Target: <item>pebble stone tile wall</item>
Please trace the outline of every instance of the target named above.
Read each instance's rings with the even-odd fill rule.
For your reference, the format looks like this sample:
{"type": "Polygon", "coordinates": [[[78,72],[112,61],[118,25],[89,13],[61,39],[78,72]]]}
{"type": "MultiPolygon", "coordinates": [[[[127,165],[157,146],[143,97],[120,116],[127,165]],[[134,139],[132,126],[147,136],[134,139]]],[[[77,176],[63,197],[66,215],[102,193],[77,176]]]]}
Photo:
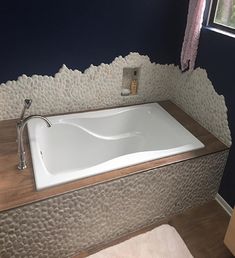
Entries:
{"type": "MultiPolygon", "coordinates": [[[[0,213],[0,258],[41,257],[70,257],[79,251],[98,244],[107,242],[120,236],[168,216],[175,214],[195,205],[201,204],[215,197],[217,192],[227,158],[229,152],[225,151],[147,171],[69,193],[32,204],[0,213]]],[[[132,53],[125,57],[118,57],[110,64],[92,65],[83,73],[77,70],[71,70],[64,65],[54,77],[50,76],[34,75],[30,77],[23,75],[16,81],[10,81],[0,84],[0,120],[19,118],[24,98],[33,98],[33,103],[27,114],[51,114],[110,107],[164,100],[170,100],[174,102],[228,146],[231,146],[231,136],[228,125],[226,107],[224,97],[217,94],[208,78],[205,70],[199,68],[192,72],[181,73],[180,69],[173,65],[163,65],[152,63],[148,57],[132,53]],[[140,67],[138,95],[122,97],[123,68],[133,68],[140,67]]]]}
{"type": "Polygon", "coordinates": [[[64,65],[54,77],[50,76],[34,75],[30,77],[23,75],[16,81],[10,81],[0,84],[0,120],[10,119],[19,117],[23,104],[24,98],[33,98],[33,103],[28,114],[49,114],[60,113],[118,106],[164,100],[172,100],[186,112],[228,146],[231,146],[231,136],[227,119],[227,112],[224,97],[217,94],[208,78],[205,70],[201,69],[197,69],[192,72],[181,73],[180,69],[176,66],[172,65],[163,65],[152,63],[148,57],[135,53],[131,53],[125,57],[118,57],[110,64],[102,64],[98,66],[91,65],[84,73],[77,70],[71,70],[64,65]],[[123,78],[123,68],[131,68],[140,67],[139,84],[138,94],[134,96],[129,96],[125,97],[121,96],[123,78]]]}
{"type": "Polygon", "coordinates": [[[225,104],[225,100],[223,95],[218,95],[215,90],[210,80],[208,79],[207,74],[205,69],[198,68],[192,72],[187,72],[182,74],[177,67],[173,67],[176,69],[171,73],[174,73],[173,78],[179,78],[174,81],[178,83],[171,83],[171,87],[173,87],[174,91],[172,90],[171,100],[180,107],[192,117],[209,131],[212,133],[226,145],[231,146],[232,141],[227,118],[227,109],[225,104]]]}
{"type": "Polygon", "coordinates": [[[98,244],[105,243],[151,223],[159,221],[163,218],[181,212],[190,207],[201,204],[215,197],[218,189],[224,167],[227,159],[228,151],[213,154],[170,165],[125,177],[108,182],[78,190],[42,201],[0,213],[0,258],[60,258],[71,257],[80,251],[98,244]]]}

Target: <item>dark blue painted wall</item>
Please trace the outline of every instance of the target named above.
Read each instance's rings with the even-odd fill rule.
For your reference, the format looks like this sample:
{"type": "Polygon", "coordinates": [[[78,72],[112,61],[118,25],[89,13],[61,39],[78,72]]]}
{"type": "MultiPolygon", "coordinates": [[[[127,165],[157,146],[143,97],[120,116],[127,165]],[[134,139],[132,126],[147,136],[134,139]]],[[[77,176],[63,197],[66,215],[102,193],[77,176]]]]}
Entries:
{"type": "Polygon", "coordinates": [[[15,79],[20,75],[44,74],[51,75],[55,74],[64,63],[70,68],[84,70],[92,64],[109,63],[116,57],[120,55],[124,56],[133,51],[148,55],[154,61],[165,64],[177,62],[182,42],[183,29],[186,17],[186,0],[117,0],[81,1],[77,0],[59,1],[51,0],[31,1],[27,0],[17,1],[8,1],[0,4],[0,83],[15,79]]]}
{"type": "MultiPolygon", "coordinates": [[[[232,138],[235,139],[235,38],[223,35],[209,30],[204,27],[201,32],[200,40],[199,45],[199,50],[197,58],[197,66],[199,66],[206,69],[209,77],[218,93],[224,95],[226,102],[228,110],[228,116],[230,129],[232,134],[232,138]]],[[[223,178],[221,184],[219,192],[222,196],[231,206],[235,206],[235,147],[232,146],[227,164],[223,178]]]]}

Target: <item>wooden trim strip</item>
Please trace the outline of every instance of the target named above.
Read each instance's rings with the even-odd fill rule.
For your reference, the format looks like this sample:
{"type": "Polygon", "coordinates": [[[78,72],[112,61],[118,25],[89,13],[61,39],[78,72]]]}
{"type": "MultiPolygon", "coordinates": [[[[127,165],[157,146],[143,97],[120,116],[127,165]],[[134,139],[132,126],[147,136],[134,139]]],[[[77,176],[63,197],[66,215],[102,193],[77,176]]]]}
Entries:
{"type": "Polygon", "coordinates": [[[228,149],[228,148],[204,128],[200,125],[173,103],[169,101],[163,101],[158,103],[182,124],[187,129],[199,139],[205,146],[205,148],[184,153],[160,159],[147,162],[117,170],[112,171],[86,178],[38,191],[35,188],[33,172],[27,135],[25,135],[27,159],[29,161],[28,168],[21,172],[17,168],[18,163],[16,137],[16,120],[6,120],[0,122],[0,211],[4,211],[10,209],[35,202],[82,188],[87,187],[134,174],[179,162],[228,149]]]}

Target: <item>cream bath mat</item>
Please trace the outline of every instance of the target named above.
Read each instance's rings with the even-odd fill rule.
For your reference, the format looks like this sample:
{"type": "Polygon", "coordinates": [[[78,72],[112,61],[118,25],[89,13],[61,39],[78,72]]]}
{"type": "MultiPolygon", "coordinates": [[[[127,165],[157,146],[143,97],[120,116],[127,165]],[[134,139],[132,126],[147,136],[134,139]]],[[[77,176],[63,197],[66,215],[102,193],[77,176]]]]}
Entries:
{"type": "Polygon", "coordinates": [[[110,247],[88,257],[90,258],[191,258],[193,257],[189,251],[186,245],[181,238],[175,229],[175,228],[169,225],[163,225],[158,227],[153,230],[143,234],[137,236],[123,242],[117,245],[110,247]]]}

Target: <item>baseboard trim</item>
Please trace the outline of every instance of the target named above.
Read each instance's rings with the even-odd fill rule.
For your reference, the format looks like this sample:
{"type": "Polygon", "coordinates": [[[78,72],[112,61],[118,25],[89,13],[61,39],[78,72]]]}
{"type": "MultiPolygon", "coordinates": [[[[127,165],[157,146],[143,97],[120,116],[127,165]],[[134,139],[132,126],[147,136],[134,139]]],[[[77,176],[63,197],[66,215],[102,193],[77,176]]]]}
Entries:
{"type": "Polygon", "coordinates": [[[232,214],[233,209],[232,208],[223,198],[224,197],[220,196],[217,192],[215,199],[226,212],[231,216],[232,214]]]}

